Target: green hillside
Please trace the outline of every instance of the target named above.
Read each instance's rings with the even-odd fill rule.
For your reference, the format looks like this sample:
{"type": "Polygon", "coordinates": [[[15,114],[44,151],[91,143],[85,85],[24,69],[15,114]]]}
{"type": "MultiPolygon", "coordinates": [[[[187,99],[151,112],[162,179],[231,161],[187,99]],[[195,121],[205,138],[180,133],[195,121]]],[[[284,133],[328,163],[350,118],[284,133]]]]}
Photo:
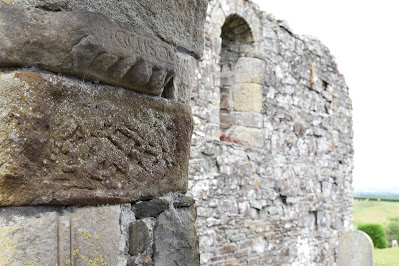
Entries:
{"type": "Polygon", "coordinates": [[[354,212],[353,217],[354,221],[353,223],[355,229],[359,223],[379,223],[384,225],[384,226],[388,225],[390,218],[399,217],[399,202],[372,201],[354,201],[354,212]]]}

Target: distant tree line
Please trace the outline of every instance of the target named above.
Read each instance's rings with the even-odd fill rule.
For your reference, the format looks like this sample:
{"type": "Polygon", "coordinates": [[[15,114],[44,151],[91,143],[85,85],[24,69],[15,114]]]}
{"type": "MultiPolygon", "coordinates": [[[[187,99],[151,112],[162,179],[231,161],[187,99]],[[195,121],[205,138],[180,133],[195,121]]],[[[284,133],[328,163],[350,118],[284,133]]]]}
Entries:
{"type": "Polygon", "coordinates": [[[399,193],[387,192],[355,192],[354,194],[355,198],[378,198],[382,200],[383,199],[399,199],[399,193]]]}
{"type": "Polygon", "coordinates": [[[356,200],[360,200],[365,201],[365,200],[374,201],[378,201],[395,202],[399,202],[399,198],[388,198],[378,197],[362,196],[354,196],[355,201],[356,200]]]}

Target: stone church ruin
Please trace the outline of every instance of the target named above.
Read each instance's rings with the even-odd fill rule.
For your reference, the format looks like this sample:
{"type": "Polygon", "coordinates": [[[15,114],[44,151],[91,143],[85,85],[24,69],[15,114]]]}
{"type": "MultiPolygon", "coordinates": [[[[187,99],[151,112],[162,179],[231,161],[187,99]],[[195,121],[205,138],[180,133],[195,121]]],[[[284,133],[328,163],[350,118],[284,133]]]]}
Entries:
{"type": "Polygon", "coordinates": [[[345,82],[327,48],[311,38],[296,35],[282,22],[278,21],[248,1],[236,0],[209,1],[205,29],[205,45],[204,54],[196,71],[196,80],[192,96],[194,127],[191,150],[189,192],[196,200],[198,217],[196,225],[199,234],[202,265],[331,265],[336,262],[339,234],[350,229],[352,221],[352,170],[353,160],[351,102],[345,82]]]}
{"type": "Polygon", "coordinates": [[[350,229],[352,218],[352,178],[353,158],[351,104],[346,84],[327,48],[316,40],[292,33],[286,24],[259,10],[258,6],[250,1],[236,0],[128,0],[124,1],[54,0],[0,0],[0,265],[332,265],[337,262],[338,237],[350,229]]]}

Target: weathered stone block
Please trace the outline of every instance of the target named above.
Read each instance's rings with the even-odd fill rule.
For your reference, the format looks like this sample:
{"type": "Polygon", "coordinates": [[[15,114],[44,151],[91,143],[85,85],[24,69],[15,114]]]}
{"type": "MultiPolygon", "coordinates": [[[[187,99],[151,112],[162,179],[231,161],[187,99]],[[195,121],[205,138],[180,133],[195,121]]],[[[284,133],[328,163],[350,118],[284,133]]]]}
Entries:
{"type": "Polygon", "coordinates": [[[145,251],[150,243],[150,239],[147,226],[146,225],[143,221],[139,221],[131,223],[129,230],[129,235],[130,233],[129,240],[129,254],[132,255],[136,255],[145,251]]]}
{"type": "Polygon", "coordinates": [[[191,52],[198,58],[202,55],[203,49],[203,28],[208,1],[204,0],[163,0],[159,1],[137,0],[138,6],[146,10],[150,14],[157,14],[146,16],[146,19],[151,23],[155,33],[163,39],[169,40],[175,45],[183,47],[191,52]]]}
{"type": "Polygon", "coordinates": [[[112,89],[102,86],[82,84],[69,79],[53,75],[33,72],[16,71],[0,74],[0,159],[0,206],[13,206],[47,204],[65,205],[115,203],[130,202],[140,199],[146,199],[177,191],[185,192],[187,188],[187,172],[192,124],[190,108],[184,105],[170,101],[142,96],[124,89],[112,89]]]}
{"type": "Polygon", "coordinates": [[[164,87],[174,74],[177,62],[175,49],[157,38],[141,30],[136,29],[127,24],[117,23],[100,14],[88,12],[48,12],[38,9],[0,4],[0,34],[0,63],[0,67],[36,66],[49,71],[78,76],[86,79],[97,80],[109,84],[123,87],[154,95],[161,95],[164,87]],[[23,28],[25,34],[20,34],[23,28]]]}
{"type": "Polygon", "coordinates": [[[250,58],[242,57],[237,60],[235,74],[236,72],[235,81],[237,83],[252,83],[263,84],[265,69],[265,63],[263,60],[255,58],[250,58]]]}
{"type": "Polygon", "coordinates": [[[84,265],[89,264],[102,265],[116,265],[119,250],[120,230],[119,222],[120,216],[120,205],[114,206],[105,206],[63,209],[62,207],[12,207],[0,209],[0,265],[84,265]]]}
{"type": "Polygon", "coordinates": [[[181,47],[181,49],[193,54],[198,58],[202,55],[203,47],[203,28],[208,0],[159,0],[155,1],[141,0],[128,0],[124,1],[110,0],[99,0],[95,1],[87,0],[14,0],[10,2],[14,5],[29,5],[33,7],[41,7],[48,10],[59,11],[59,10],[99,12],[114,20],[128,23],[138,28],[151,32],[171,44],[175,46],[181,47]]]}
{"type": "MultiPolygon", "coordinates": [[[[1,222],[1,221],[5,219],[5,212],[4,209],[0,216],[0,265],[56,265],[58,260],[57,257],[57,212],[50,212],[40,217],[27,217],[27,219],[21,217],[16,221],[8,223],[1,222]]],[[[7,213],[7,215],[11,215],[13,213],[7,213]]]]}
{"type": "MultiPolygon", "coordinates": [[[[177,59],[176,75],[173,79],[173,83],[175,87],[176,93],[176,98],[181,102],[185,103],[189,103],[191,99],[191,91],[193,87],[194,76],[195,76],[196,61],[193,57],[186,55],[178,53],[177,55],[177,59]]],[[[173,97],[168,97],[171,98],[173,97]]]]}
{"type": "MultiPolygon", "coordinates": [[[[72,254],[69,253],[71,265],[77,265],[93,264],[116,265],[117,263],[117,258],[119,250],[120,228],[119,224],[121,208],[117,205],[115,206],[91,207],[79,208],[75,209],[68,214],[70,221],[71,248],[72,254]]],[[[64,258],[59,258],[66,264],[68,264],[68,260],[62,260],[64,258]]]]}
{"type": "Polygon", "coordinates": [[[234,87],[233,95],[234,103],[234,110],[238,111],[255,112],[262,112],[262,86],[258,84],[252,83],[237,83],[234,87]]]}
{"type": "Polygon", "coordinates": [[[154,255],[153,260],[155,266],[160,265],[164,266],[175,265],[182,265],[180,266],[190,265],[194,266],[199,264],[199,251],[198,247],[199,243],[195,228],[196,210],[193,206],[189,208],[170,209],[161,214],[158,219],[154,231],[154,255]]]}

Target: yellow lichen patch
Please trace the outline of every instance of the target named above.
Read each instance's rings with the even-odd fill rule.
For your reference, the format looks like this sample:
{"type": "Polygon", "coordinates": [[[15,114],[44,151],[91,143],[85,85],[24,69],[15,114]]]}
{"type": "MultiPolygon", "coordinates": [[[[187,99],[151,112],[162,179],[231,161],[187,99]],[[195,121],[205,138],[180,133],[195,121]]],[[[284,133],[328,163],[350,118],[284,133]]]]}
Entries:
{"type": "Polygon", "coordinates": [[[14,0],[0,0],[0,3],[13,4],[14,2],[14,0]]]}
{"type": "Polygon", "coordinates": [[[78,249],[76,249],[72,251],[72,255],[75,256],[79,253],[80,250],[78,249]]]}
{"type": "Polygon", "coordinates": [[[25,264],[25,266],[36,266],[37,264],[33,261],[26,261],[25,264]]]}
{"type": "Polygon", "coordinates": [[[85,238],[83,239],[88,239],[94,236],[90,233],[85,232],[83,231],[79,231],[79,234],[83,236],[85,238]]]}
{"type": "Polygon", "coordinates": [[[91,258],[88,262],[88,265],[93,266],[103,266],[108,265],[108,262],[104,260],[103,255],[98,256],[100,257],[96,257],[92,259],[91,258]]]}
{"type": "Polygon", "coordinates": [[[102,245],[101,244],[101,243],[105,238],[102,234],[92,233],[81,230],[79,230],[78,233],[83,239],[84,240],[88,240],[91,245],[93,254],[86,254],[91,252],[83,250],[77,249],[73,250],[72,255],[75,256],[79,253],[79,257],[82,261],[83,262],[88,264],[86,265],[95,266],[102,266],[109,265],[109,262],[104,259],[104,256],[99,254],[99,250],[102,245]]]}
{"type": "Polygon", "coordinates": [[[0,266],[13,265],[12,260],[14,256],[16,251],[16,247],[18,243],[18,237],[15,236],[15,234],[19,229],[19,225],[14,225],[16,226],[0,226],[0,266]]]}

